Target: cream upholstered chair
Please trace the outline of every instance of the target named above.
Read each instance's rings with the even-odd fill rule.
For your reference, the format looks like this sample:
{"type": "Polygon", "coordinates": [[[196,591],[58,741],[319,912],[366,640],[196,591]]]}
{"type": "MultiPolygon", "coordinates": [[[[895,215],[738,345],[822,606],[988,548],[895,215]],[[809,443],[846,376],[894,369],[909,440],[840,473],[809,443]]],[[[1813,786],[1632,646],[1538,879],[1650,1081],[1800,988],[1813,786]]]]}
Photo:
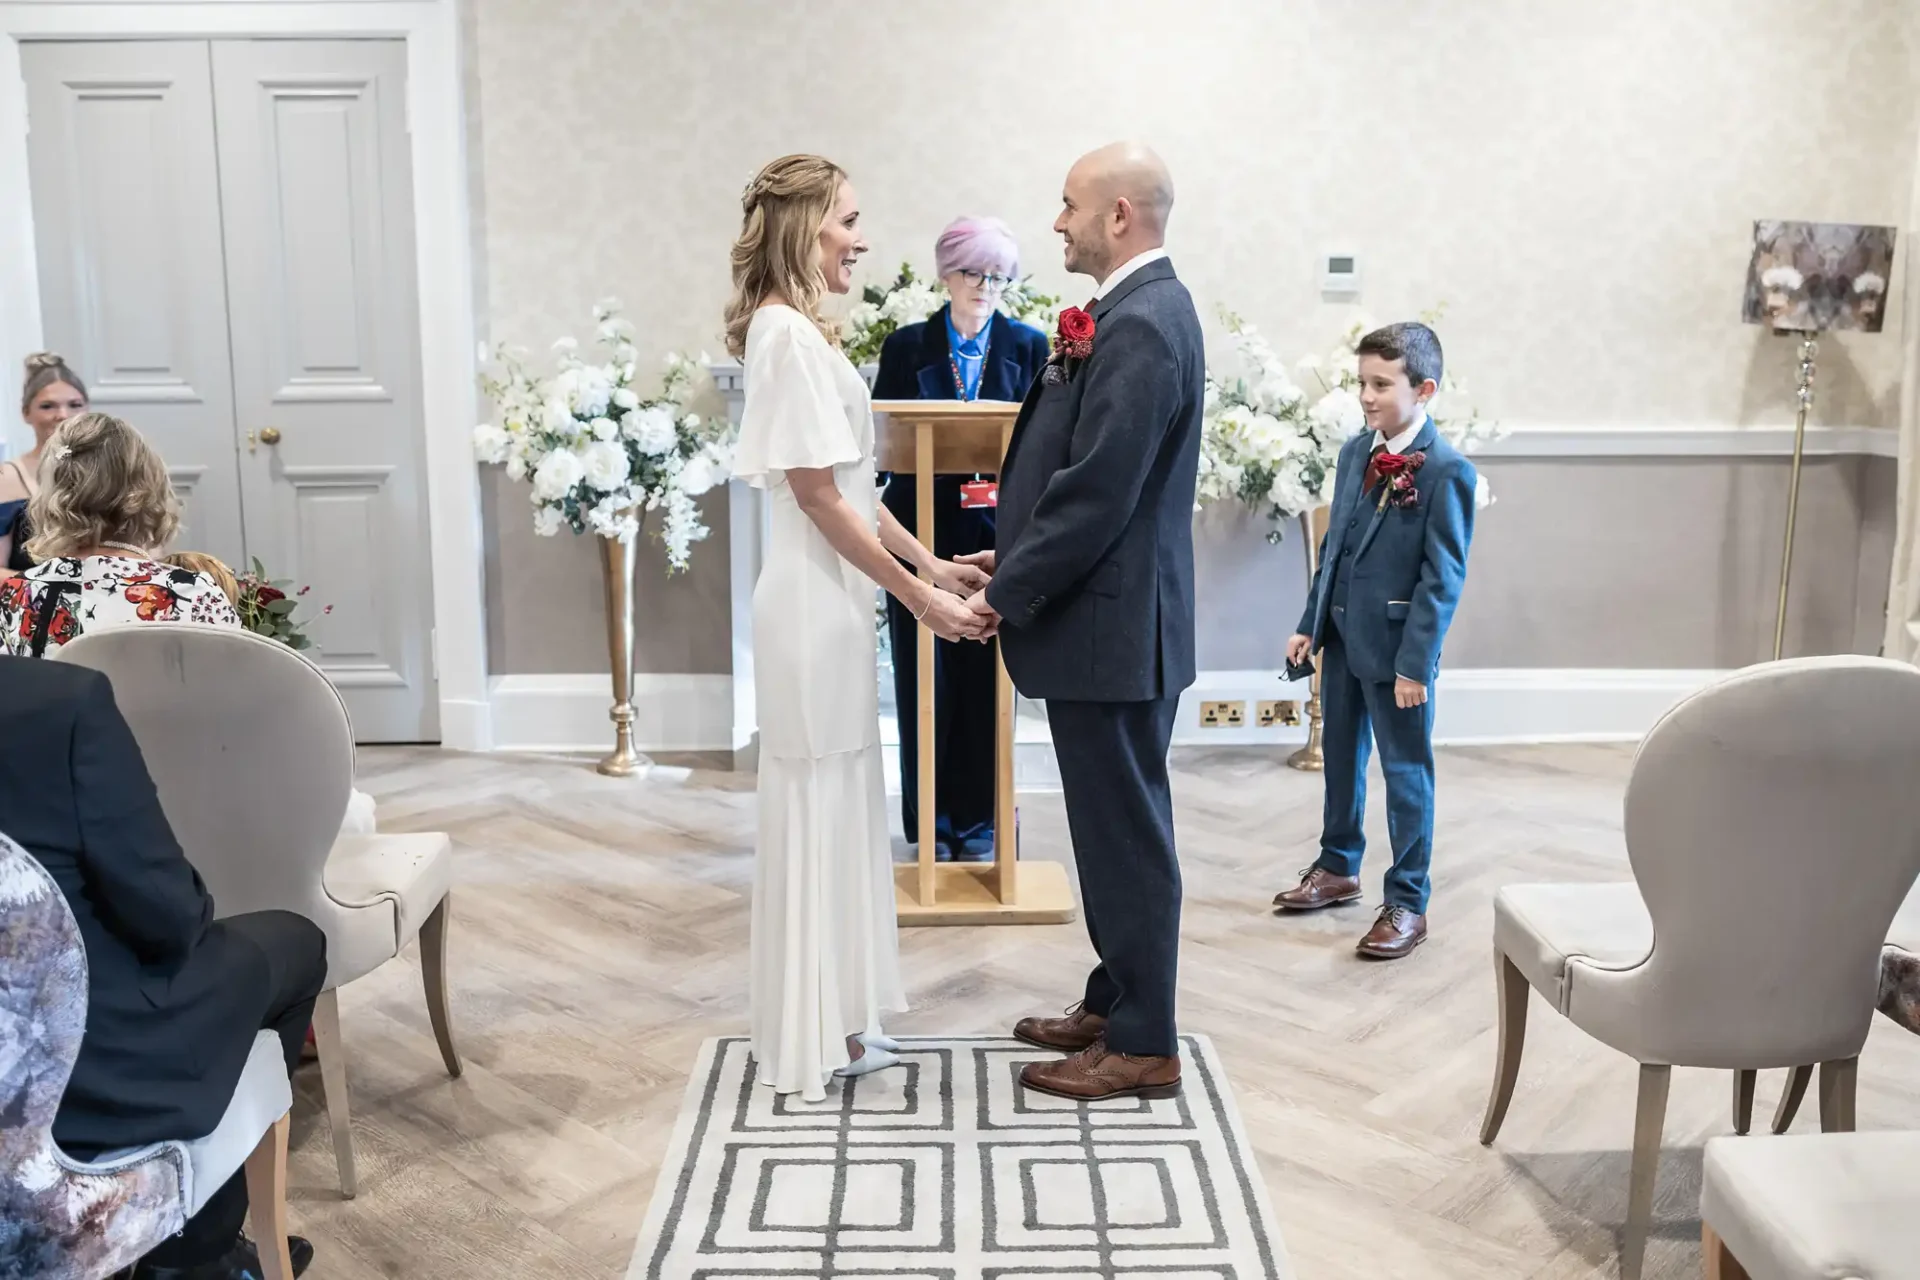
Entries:
{"type": "Polygon", "coordinates": [[[257,1037],[228,1108],[212,1133],[192,1141],[164,1142],[76,1162],[59,1149],[51,1134],[54,1120],[81,1046],[88,1005],[88,961],[75,920],[55,881],[32,856],[0,834],[0,1276],[69,1280],[93,1280],[127,1267],[180,1229],[236,1171],[245,1168],[253,1227],[267,1280],[291,1280],[285,1216],[287,1116],[292,1100],[280,1038],[266,1030],[257,1037]]]}
{"type": "MultiPolygon", "coordinates": [[[[1902,902],[1889,929],[1882,955],[1883,1002],[1886,993],[1884,984],[1891,977],[1890,968],[1912,964],[1910,956],[1920,952],[1920,883],[1917,883],[1902,902]]],[[[1790,1072],[1777,1107],[1772,1126],[1773,1134],[1784,1134],[1790,1127],[1812,1077],[1812,1065],[1803,1065],[1790,1072]]],[[[1751,1073],[1737,1073],[1735,1106],[1737,1117],[1743,1108],[1750,1112],[1754,1085],[1751,1073]]],[[[1746,1125],[1736,1126],[1745,1133],[1746,1125]]]]}
{"type": "Polygon", "coordinates": [[[1686,1066],[1748,1071],[1821,1063],[1823,1122],[1828,1129],[1852,1128],[1855,1067],[1873,1012],[1882,939],[1920,867],[1920,669],[1875,658],[1830,657],[1765,664],[1736,673],[1685,699],[1658,722],[1639,747],[1626,790],[1623,829],[1636,883],[1509,885],[1496,896],[1494,934],[1501,1049],[1480,1139],[1494,1141],[1517,1082],[1530,986],[1583,1030],[1641,1063],[1622,1273],[1637,1277],[1643,1259],[1671,1067],[1686,1066]]]}
{"type": "Polygon", "coordinates": [[[112,681],[119,707],[139,742],[169,822],[224,915],[269,909],[289,910],[316,923],[328,937],[328,976],[315,1012],[314,1027],[343,1195],[356,1194],[346,1057],[339,1020],[338,988],[379,968],[418,935],[429,1019],[449,1074],[462,1072],[448,1011],[445,957],[451,876],[450,841],[444,833],[340,836],[352,778],[354,741],[344,703],[322,672],[293,649],[251,633],[190,623],[154,623],[88,632],[60,649],[56,658],[105,672],[112,681]]]}
{"type": "Polygon", "coordinates": [[[1920,1132],[1877,1132],[1746,1139],[1714,1138],[1705,1145],[1701,1197],[1703,1255],[1707,1280],[1801,1280],[1805,1278],[1846,1277],[1850,1280],[1902,1280],[1920,1273],[1920,1217],[1913,1212],[1914,1188],[1920,1184],[1920,1132]]]}

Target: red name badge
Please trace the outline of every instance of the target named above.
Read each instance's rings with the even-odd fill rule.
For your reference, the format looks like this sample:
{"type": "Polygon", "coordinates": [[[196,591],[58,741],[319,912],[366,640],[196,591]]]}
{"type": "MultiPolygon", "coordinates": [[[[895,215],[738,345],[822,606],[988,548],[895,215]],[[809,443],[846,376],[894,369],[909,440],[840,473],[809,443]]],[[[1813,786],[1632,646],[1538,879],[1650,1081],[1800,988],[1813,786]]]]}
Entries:
{"type": "Polygon", "coordinates": [[[981,509],[997,507],[997,481],[976,480],[964,483],[960,488],[961,508],[966,509],[981,509]]]}

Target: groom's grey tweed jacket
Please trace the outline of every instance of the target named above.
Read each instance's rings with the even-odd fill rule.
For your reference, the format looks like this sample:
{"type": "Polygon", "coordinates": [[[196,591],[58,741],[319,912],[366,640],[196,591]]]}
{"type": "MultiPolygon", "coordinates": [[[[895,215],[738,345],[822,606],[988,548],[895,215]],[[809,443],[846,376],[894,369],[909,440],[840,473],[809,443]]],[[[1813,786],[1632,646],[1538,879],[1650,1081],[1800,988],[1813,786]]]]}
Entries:
{"type": "Polygon", "coordinates": [[[1175,696],[1195,679],[1193,516],[1205,381],[1202,329],[1189,294],[1164,258],[1135,271],[1090,309],[1096,323],[1091,355],[1062,379],[1037,378],[1025,399],[999,479],[995,571],[986,599],[1003,618],[1000,643],[1015,686],[1027,697],[1069,701],[1132,702],[1175,696]]]}

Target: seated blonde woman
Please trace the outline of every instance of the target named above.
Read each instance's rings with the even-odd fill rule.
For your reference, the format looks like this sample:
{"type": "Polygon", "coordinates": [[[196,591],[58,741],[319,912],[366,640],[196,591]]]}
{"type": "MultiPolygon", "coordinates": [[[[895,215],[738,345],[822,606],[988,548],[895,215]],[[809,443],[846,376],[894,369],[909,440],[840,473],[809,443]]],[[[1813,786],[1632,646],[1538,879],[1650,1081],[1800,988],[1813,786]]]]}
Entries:
{"type": "Polygon", "coordinates": [[[0,652],[37,658],[93,628],[149,621],[191,621],[236,628],[242,624],[232,602],[211,577],[164,562],[166,547],[179,528],[179,508],[163,462],[144,438],[123,420],[92,411],[66,420],[47,442],[39,477],[40,485],[27,510],[33,534],[28,549],[37,562],[23,574],[0,582],[0,652]]]}

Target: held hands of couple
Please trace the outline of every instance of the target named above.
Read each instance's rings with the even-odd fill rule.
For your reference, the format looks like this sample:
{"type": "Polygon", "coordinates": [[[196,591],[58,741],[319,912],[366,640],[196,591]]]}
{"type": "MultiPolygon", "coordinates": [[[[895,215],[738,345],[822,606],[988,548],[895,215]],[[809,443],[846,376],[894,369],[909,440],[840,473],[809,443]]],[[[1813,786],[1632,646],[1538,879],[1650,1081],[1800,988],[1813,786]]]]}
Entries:
{"type": "Polygon", "coordinates": [[[953,641],[968,639],[984,642],[996,633],[998,618],[985,603],[984,589],[990,580],[994,553],[987,551],[949,561],[936,561],[929,571],[928,597],[916,617],[942,638],[953,641]]]}

